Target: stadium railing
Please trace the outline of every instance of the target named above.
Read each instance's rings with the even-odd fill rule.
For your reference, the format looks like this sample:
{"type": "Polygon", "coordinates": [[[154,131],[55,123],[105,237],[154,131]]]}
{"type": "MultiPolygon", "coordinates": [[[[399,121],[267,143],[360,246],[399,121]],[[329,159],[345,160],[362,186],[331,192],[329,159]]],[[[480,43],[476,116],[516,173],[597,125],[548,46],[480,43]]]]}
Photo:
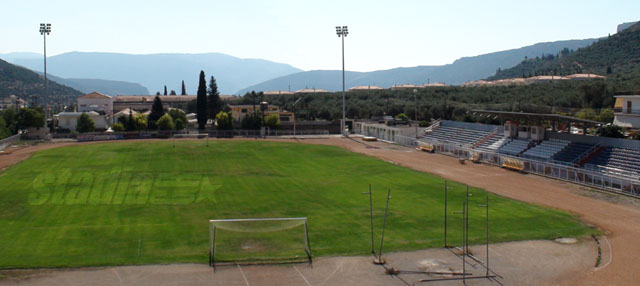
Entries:
{"type": "Polygon", "coordinates": [[[396,136],[394,143],[414,148],[418,147],[420,142],[425,142],[431,144],[434,148],[436,153],[440,153],[458,158],[463,158],[491,165],[502,167],[506,161],[507,165],[516,160],[522,163],[522,172],[529,173],[552,178],[570,182],[612,192],[636,197],[640,197],[640,180],[637,178],[632,178],[619,174],[607,172],[600,170],[581,168],[550,161],[542,161],[531,158],[518,157],[500,153],[475,149],[461,144],[454,144],[437,140],[429,140],[425,138],[417,139],[414,137],[400,136],[396,136]]]}

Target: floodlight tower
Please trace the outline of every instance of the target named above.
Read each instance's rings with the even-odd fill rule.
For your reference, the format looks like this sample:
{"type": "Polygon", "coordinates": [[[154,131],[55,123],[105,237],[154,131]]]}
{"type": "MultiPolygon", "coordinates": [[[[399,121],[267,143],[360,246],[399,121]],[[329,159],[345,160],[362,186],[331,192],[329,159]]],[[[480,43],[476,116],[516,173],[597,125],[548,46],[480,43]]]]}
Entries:
{"type": "Polygon", "coordinates": [[[40,23],[40,28],[39,30],[41,35],[43,35],[44,43],[44,69],[45,89],[45,95],[48,95],[48,89],[47,70],[47,64],[46,58],[47,60],[46,53],[46,36],[50,34],[51,30],[51,24],[49,23],[40,23]]]}
{"type": "Polygon", "coordinates": [[[348,34],[348,27],[346,26],[336,26],[336,32],[338,36],[342,39],[342,88],[343,86],[342,93],[342,112],[341,133],[345,136],[346,136],[345,129],[346,120],[345,107],[345,76],[344,53],[344,39],[348,34]]]}

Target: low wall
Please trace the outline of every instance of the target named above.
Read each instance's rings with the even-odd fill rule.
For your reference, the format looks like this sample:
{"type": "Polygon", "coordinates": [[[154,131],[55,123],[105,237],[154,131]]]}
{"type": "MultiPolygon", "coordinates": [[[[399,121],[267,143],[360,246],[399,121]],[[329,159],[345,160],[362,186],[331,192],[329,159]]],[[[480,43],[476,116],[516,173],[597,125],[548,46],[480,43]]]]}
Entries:
{"type": "Polygon", "coordinates": [[[16,135],[11,136],[4,139],[0,140],[0,151],[3,150],[12,143],[20,140],[21,136],[20,134],[16,134],[16,135]]]}

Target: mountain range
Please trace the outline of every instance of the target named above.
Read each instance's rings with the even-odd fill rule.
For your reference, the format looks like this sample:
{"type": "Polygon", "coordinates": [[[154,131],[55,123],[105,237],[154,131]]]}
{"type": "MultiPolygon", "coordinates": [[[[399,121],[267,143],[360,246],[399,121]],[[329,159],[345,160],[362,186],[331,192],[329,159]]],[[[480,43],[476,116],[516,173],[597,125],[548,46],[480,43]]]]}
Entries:
{"type": "MultiPolygon", "coordinates": [[[[188,94],[195,94],[197,89],[199,70],[204,70],[208,80],[209,76],[214,75],[221,93],[226,94],[231,94],[242,88],[274,78],[301,71],[287,64],[277,63],[261,59],[243,59],[219,53],[193,54],[151,54],[141,55],[114,53],[82,52],[72,52],[48,57],[47,62],[47,72],[62,78],[85,78],[138,83],[145,87],[153,93],[157,91],[163,91],[165,84],[168,89],[180,93],[182,80],[184,80],[188,94]]],[[[37,71],[43,71],[43,60],[28,53],[22,53],[22,58],[19,54],[8,55],[0,55],[12,63],[37,71]]]]}
{"type": "MultiPolygon", "coordinates": [[[[394,85],[403,84],[423,84],[437,82],[456,85],[469,81],[481,79],[491,76],[499,69],[504,69],[517,65],[526,57],[535,57],[543,54],[556,53],[565,48],[572,50],[584,47],[594,43],[598,39],[586,39],[582,40],[571,40],[541,43],[521,48],[497,52],[470,57],[463,57],[450,64],[438,66],[423,66],[400,68],[368,72],[346,72],[346,87],[374,85],[388,88],[394,85]]],[[[289,90],[296,90],[306,88],[319,88],[333,91],[342,90],[342,72],[338,70],[317,70],[296,73],[276,78],[242,89],[238,93],[242,94],[248,91],[289,90]]]]}

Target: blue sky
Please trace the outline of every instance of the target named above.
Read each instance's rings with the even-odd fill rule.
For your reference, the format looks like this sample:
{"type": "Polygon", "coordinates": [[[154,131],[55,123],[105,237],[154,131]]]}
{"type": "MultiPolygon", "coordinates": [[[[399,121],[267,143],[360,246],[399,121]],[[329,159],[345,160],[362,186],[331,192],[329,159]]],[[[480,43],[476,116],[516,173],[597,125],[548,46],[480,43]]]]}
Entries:
{"type": "Polygon", "coordinates": [[[340,40],[335,34],[335,25],[348,25],[350,32],[345,42],[346,66],[348,70],[367,71],[404,66],[448,64],[458,58],[520,47],[540,42],[598,37],[615,33],[617,24],[640,20],[640,1],[419,1],[373,1],[310,1],[306,0],[286,1],[211,0],[207,1],[159,1],[25,0],[0,0],[0,40],[0,53],[15,52],[42,52],[42,38],[37,31],[40,22],[52,22],[53,32],[47,39],[49,55],[53,55],[71,51],[116,52],[141,54],[154,53],[192,53],[219,52],[242,58],[258,58],[287,63],[304,70],[341,68],[340,40]]]}

